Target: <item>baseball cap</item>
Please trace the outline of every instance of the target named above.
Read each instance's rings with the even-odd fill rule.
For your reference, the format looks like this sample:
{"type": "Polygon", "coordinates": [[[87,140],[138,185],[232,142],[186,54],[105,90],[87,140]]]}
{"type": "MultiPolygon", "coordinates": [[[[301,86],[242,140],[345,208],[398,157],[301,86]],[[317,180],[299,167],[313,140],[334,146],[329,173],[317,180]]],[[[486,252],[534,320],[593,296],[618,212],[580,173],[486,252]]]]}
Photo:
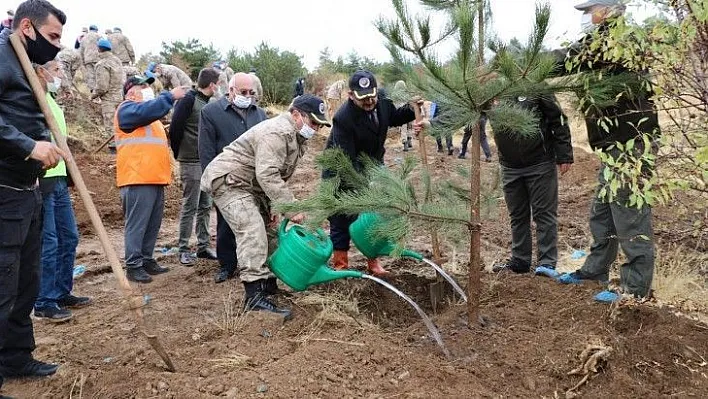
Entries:
{"type": "Polygon", "coordinates": [[[98,47],[110,50],[112,50],[112,46],[111,42],[107,39],[106,38],[102,38],[97,41],[97,45],[98,47]]]}
{"type": "Polygon", "coordinates": [[[622,5],[624,4],[622,0],[590,0],[577,5],[574,7],[578,10],[584,11],[594,6],[611,6],[622,5]]]}
{"type": "Polygon", "coordinates": [[[314,121],[320,125],[331,126],[331,123],[327,119],[325,115],[325,105],[323,100],[318,97],[311,94],[303,94],[303,95],[296,97],[293,101],[292,107],[307,112],[314,121]]]}
{"type": "Polygon", "coordinates": [[[371,72],[364,70],[359,70],[352,75],[349,82],[349,89],[353,92],[355,97],[360,100],[369,97],[373,97],[377,95],[377,80],[371,72]]]}
{"type": "Polygon", "coordinates": [[[123,95],[125,96],[129,90],[133,87],[137,85],[150,84],[154,83],[155,79],[151,77],[137,75],[127,79],[123,87],[123,95]]]}
{"type": "Polygon", "coordinates": [[[98,31],[98,27],[95,25],[90,25],[89,28],[89,30],[94,31],[98,31]]]}

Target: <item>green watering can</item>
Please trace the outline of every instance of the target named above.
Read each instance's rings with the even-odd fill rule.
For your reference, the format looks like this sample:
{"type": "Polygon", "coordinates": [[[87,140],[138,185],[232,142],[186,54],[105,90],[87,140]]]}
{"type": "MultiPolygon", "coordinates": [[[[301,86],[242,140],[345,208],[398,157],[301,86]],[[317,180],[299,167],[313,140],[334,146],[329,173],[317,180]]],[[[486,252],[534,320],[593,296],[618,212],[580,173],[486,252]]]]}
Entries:
{"type": "MultiPolygon", "coordinates": [[[[370,259],[376,258],[382,256],[388,256],[394,251],[394,244],[386,240],[381,239],[377,239],[369,233],[376,225],[383,223],[383,219],[378,215],[374,213],[361,213],[355,222],[351,224],[349,229],[351,240],[359,251],[366,257],[370,259]]],[[[419,261],[423,261],[423,256],[416,252],[404,249],[401,256],[413,258],[419,261]]]]}
{"type": "Polygon", "coordinates": [[[362,272],[351,270],[333,270],[327,264],[333,252],[333,245],[331,241],[322,229],[318,229],[315,234],[300,225],[296,225],[285,231],[289,220],[285,218],[280,224],[278,233],[279,243],[277,250],[269,257],[270,270],[281,280],[295,291],[305,291],[309,286],[345,278],[362,278],[362,272]]]}

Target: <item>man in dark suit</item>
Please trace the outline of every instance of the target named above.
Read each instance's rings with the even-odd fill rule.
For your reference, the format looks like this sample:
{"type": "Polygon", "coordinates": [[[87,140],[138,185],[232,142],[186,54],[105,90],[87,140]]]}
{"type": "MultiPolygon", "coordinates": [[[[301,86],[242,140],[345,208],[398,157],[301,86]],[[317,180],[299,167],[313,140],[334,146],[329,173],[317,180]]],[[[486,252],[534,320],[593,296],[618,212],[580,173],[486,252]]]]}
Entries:
{"type": "MultiPolygon", "coordinates": [[[[335,113],[331,132],[325,149],[340,148],[349,158],[359,172],[364,168],[359,158],[362,154],[382,164],[385,151],[384,145],[389,127],[400,126],[413,121],[415,117],[414,110],[407,104],[399,108],[395,108],[392,101],[379,93],[376,79],[370,71],[361,70],[354,73],[349,80],[349,100],[335,113]]],[[[334,253],[333,268],[344,269],[348,268],[348,252],[350,245],[349,227],[357,216],[335,215],[330,218],[330,236],[334,245],[334,253]]],[[[387,274],[376,259],[367,259],[367,270],[374,275],[387,274]]],[[[413,129],[417,135],[422,129],[422,122],[414,122],[413,129]]],[[[322,177],[331,177],[326,171],[322,177]]]]}

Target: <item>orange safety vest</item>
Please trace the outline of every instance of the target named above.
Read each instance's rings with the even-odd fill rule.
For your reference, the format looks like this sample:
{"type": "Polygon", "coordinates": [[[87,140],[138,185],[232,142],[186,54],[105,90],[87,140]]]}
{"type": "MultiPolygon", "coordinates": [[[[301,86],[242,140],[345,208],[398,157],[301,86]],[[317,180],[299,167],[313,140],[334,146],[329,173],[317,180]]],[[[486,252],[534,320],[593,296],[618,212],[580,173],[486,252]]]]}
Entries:
{"type": "Polygon", "coordinates": [[[130,133],[126,133],[120,129],[116,111],[114,118],[114,124],[116,151],[116,161],[117,187],[132,185],[167,185],[171,183],[171,169],[168,140],[162,123],[158,120],[146,126],[139,127],[130,133]]]}

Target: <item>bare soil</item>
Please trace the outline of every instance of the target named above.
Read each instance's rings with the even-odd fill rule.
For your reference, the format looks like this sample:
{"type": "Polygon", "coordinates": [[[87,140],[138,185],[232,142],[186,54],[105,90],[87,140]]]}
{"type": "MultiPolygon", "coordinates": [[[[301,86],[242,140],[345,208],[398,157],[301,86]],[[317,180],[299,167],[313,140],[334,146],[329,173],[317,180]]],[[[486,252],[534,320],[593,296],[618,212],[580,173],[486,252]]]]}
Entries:
{"type": "MultiPolygon", "coordinates": [[[[386,259],[383,264],[393,272],[389,281],[417,301],[434,320],[452,356],[445,358],[412,308],[391,292],[364,280],[337,281],[277,300],[294,309],[295,317],[289,322],[261,313],[241,315],[243,289],[237,279],[216,286],[212,280],[217,264],[201,260],[193,269],[180,266],[175,256],[160,256],[160,262],[172,269],[151,284],[133,286],[148,301],[144,309],[150,331],[158,333],[178,369],[169,373],[137,329],[96,241],[81,202],[75,202],[82,238],[77,263],[87,264],[90,272],[76,282],[75,293],[93,297],[95,305],[75,311],[71,322],[58,325],[35,321],[36,358],[62,363],[59,372],[51,378],[8,381],[2,392],[19,398],[250,398],[339,397],[343,398],[512,397],[569,397],[606,398],[705,397],[708,387],[708,325],[652,304],[599,305],[591,301],[597,285],[563,286],[538,276],[484,273],[481,312],[489,320],[486,326],[467,327],[466,306],[450,294],[446,304],[434,315],[429,296],[430,271],[411,261],[386,259]],[[574,393],[565,394],[584,377],[567,373],[581,365],[580,353],[590,344],[612,349],[609,355],[574,393]]],[[[598,164],[594,156],[578,150],[574,167],[560,180],[560,249],[588,248],[590,240],[586,222],[598,164]]],[[[114,183],[114,161],[111,155],[80,153],[76,157],[106,226],[120,248],[122,219],[119,194],[114,183]]],[[[483,229],[485,264],[505,255],[509,244],[508,220],[502,200],[491,205],[492,209],[483,229]]],[[[303,165],[290,182],[298,197],[306,195],[317,183],[319,173],[312,164],[325,142],[321,136],[313,141],[303,165]]],[[[180,192],[175,183],[167,189],[165,218],[158,246],[175,241],[180,192]]],[[[435,153],[432,139],[429,145],[435,175],[448,174],[465,161],[435,153]]],[[[493,182],[497,163],[481,163],[486,181],[493,182]]],[[[386,158],[390,165],[401,155],[393,139],[386,158]]],[[[419,236],[411,244],[415,250],[427,250],[427,237],[419,236]]],[[[447,248],[450,264],[465,263],[464,255],[452,256],[447,248]]],[[[353,250],[353,264],[364,267],[363,258],[353,250]]],[[[459,283],[467,285],[463,276],[457,276],[459,283]]]]}

